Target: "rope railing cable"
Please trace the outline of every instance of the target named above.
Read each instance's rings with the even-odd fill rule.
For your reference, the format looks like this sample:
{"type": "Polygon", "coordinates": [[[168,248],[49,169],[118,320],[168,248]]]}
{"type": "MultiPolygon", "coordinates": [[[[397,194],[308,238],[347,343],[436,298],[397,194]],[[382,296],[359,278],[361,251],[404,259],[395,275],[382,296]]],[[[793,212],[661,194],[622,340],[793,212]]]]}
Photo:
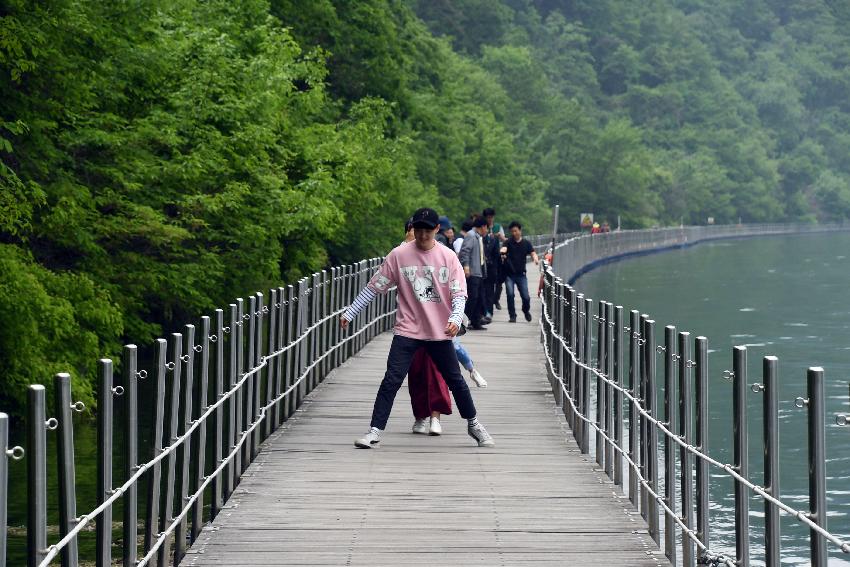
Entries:
{"type": "MultiPolygon", "coordinates": [[[[600,379],[625,395],[628,401],[634,402],[640,415],[646,419],[665,435],[687,451],[715,467],[724,471],[730,476],[741,483],[749,489],[821,535],[840,548],[843,553],[850,553],[850,544],[823,528],[808,517],[808,513],[793,508],[769,494],[765,490],[737,472],[732,465],[720,462],[699,450],[697,446],[686,443],[681,440],[680,436],[670,431],[663,422],[653,416],[643,408],[640,400],[632,395],[631,391],[621,386],[593,367],[579,361],[576,356],[570,349],[563,336],[556,332],[545,302],[543,302],[544,315],[548,324],[553,328],[552,335],[562,346],[574,364],[589,371],[600,379]]],[[[565,386],[563,382],[563,378],[555,373],[547,348],[547,360],[563,390],[565,386]]],[[[602,431],[576,410],[576,414],[592,425],[594,429],[605,435],[602,431]]],[[[615,449],[625,456],[624,451],[614,444],[615,449]]]]}
{"type": "Polygon", "coordinates": [[[269,402],[260,409],[260,414],[256,421],[244,433],[227,458],[222,461],[218,468],[205,478],[203,483],[187,501],[186,507],[178,517],[174,519],[167,529],[159,534],[156,541],[152,546],[150,550],[138,563],[138,567],[144,567],[149,561],[190,510],[192,505],[203,492],[212,479],[220,473],[235,455],[250,435],[264,420],[269,409],[290,394],[307,376],[316,365],[338,348],[365,332],[377,322],[395,314],[395,309],[380,316],[358,331],[348,336],[330,348],[305,369],[298,379],[285,391],[269,402]]]}
{"type": "MultiPolygon", "coordinates": [[[[76,524],[61,540],[47,548],[48,552],[38,567],[47,567],[58,555],[91,521],[113,505],[131,487],[140,480],[143,474],[181,446],[219,406],[223,404],[241,389],[242,385],[255,374],[267,366],[268,362],[284,353],[301,341],[320,325],[341,315],[346,309],[342,308],[330,313],[304,330],[303,334],[286,346],[262,358],[260,364],[245,372],[241,379],[237,382],[200,416],[192,421],[192,425],[154,458],[137,466],[136,472],[119,487],[112,490],[110,497],[92,511],[79,517],[76,524]]],[[[393,309],[377,318],[356,332],[351,334],[329,349],[308,366],[295,382],[284,392],[274,399],[276,404],[298,386],[318,363],[338,348],[366,331],[380,321],[394,314],[397,310],[393,309]]],[[[236,454],[246,438],[265,417],[265,413],[259,418],[246,430],[228,458],[228,462],[236,454]]],[[[188,504],[178,518],[182,520],[192,505],[188,504]]],[[[220,466],[215,472],[216,476],[223,467],[220,466]]],[[[266,408],[271,404],[263,408],[264,413],[266,408]]]]}
{"type": "MultiPolygon", "coordinates": [[[[699,539],[696,531],[686,525],[682,520],[664,501],[664,497],[652,490],[650,482],[639,472],[639,465],[632,460],[624,449],[620,448],[612,438],[591,419],[580,413],[561,376],[557,374],[554,365],[548,346],[544,341],[543,346],[547,364],[560,385],[561,389],[573,412],[580,420],[591,426],[601,437],[612,445],[614,450],[620,454],[631,468],[639,483],[655,501],[661,505],[666,515],[670,516],[688,537],[693,540],[699,549],[706,552],[702,555],[716,564],[724,564],[730,567],[736,567],[735,560],[724,555],[713,554],[705,544],[699,539]]],[[[586,365],[579,365],[589,369],[586,365]]],[[[542,320],[540,325],[543,330],[542,320]]]]}

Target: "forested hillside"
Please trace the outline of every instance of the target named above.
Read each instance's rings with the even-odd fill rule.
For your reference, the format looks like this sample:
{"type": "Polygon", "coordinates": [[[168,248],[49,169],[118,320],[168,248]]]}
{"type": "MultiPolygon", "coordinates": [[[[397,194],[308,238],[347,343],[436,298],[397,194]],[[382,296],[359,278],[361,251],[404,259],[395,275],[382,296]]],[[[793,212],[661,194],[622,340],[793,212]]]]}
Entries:
{"type": "MultiPolygon", "coordinates": [[[[232,299],[328,265],[383,253],[399,240],[402,220],[419,205],[432,205],[456,220],[485,206],[495,206],[502,220],[520,219],[531,232],[546,230],[552,204],[562,205],[562,230],[574,228],[581,210],[631,227],[678,223],[796,220],[837,220],[850,216],[850,74],[850,10],[840,1],[716,0],[584,1],[526,0],[150,0],[118,3],[89,0],[0,0],[0,314],[0,402],[22,399],[22,385],[70,367],[79,376],[92,376],[97,358],[116,353],[122,340],[143,343],[232,299]]],[[[91,401],[85,381],[77,379],[78,397],[91,401]]]]}

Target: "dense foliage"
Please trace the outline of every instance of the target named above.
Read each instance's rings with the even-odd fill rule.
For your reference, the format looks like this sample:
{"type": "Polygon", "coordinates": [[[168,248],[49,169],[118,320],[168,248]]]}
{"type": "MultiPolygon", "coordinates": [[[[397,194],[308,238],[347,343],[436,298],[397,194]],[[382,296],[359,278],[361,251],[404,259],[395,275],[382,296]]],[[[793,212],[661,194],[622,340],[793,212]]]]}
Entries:
{"type": "MultiPolygon", "coordinates": [[[[656,0],[649,2],[554,0],[179,0],[114,3],[89,0],[0,0],[0,314],[0,404],[22,400],[24,385],[64,368],[90,379],[97,358],[116,353],[121,340],[143,343],[248,291],[278,284],[332,263],[381,254],[398,241],[400,222],[417,206],[429,204],[457,219],[491,204],[504,220],[521,219],[531,231],[546,229],[549,204],[562,204],[562,229],[573,228],[582,210],[634,227],[683,222],[839,219],[850,216],[850,130],[848,9],[825,0],[656,0]]],[[[89,382],[76,379],[77,395],[91,402],[89,382]]]]}

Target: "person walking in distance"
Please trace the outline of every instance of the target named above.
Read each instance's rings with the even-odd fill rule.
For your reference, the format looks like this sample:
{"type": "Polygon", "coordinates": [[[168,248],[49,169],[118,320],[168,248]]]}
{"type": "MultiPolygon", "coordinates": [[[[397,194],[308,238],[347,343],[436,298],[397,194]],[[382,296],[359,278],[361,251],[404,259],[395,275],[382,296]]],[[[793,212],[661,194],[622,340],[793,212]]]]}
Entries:
{"type": "Polygon", "coordinates": [[[488,207],[483,210],[483,215],[487,222],[490,229],[490,233],[501,243],[506,240],[506,235],[501,224],[497,223],[495,220],[496,210],[488,207]]]}
{"type": "Polygon", "coordinates": [[[452,247],[455,253],[459,254],[464,240],[467,234],[473,230],[473,226],[471,221],[466,220],[462,224],[458,235],[455,235],[454,241],[452,243],[452,247]]]}
{"type": "MultiPolygon", "coordinates": [[[[498,281],[501,262],[500,253],[500,242],[496,235],[491,232],[492,228],[488,219],[486,229],[486,233],[482,238],[486,267],[486,275],[483,281],[482,288],[482,304],[484,315],[483,323],[488,324],[491,322],[494,311],[495,299],[495,293],[498,281]]],[[[487,211],[493,209],[485,209],[485,220],[487,211]]]]}
{"type": "Polygon", "coordinates": [[[440,216],[439,218],[440,228],[435,238],[438,243],[451,247],[454,236],[453,226],[447,216],[440,216]]]}
{"type": "Polygon", "coordinates": [[[522,310],[526,321],[531,321],[530,302],[526,272],[526,258],[529,254],[536,266],[540,260],[529,241],[522,237],[522,225],[514,220],[509,226],[510,235],[500,250],[503,260],[503,267],[505,271],[505,284],[509,317],[509,322],[516,322],[515,295],[515,286],[519,291],[522,303],[522,310]]]}
{"type": "MultiPolygon", "coordinates": [[[[497,250],[506,239],[504,229],[501,224],[495,221],[496,209],[489,207],[484,209],[483,215],[487,222],[490,229],[490,234],[497,239],[498,243],[497,250]]],[[[500,303],[504,278],[501,262],[497,262],[493,273],[488,272],[488,276],[495,281],[493,299],[493,307],[501,311],[501,303],[500,303]]]]}
{"type": "Polygon", "coordinates": [[[485,219],[479,217],[473,223],[473,229],[469,231],[464,240],[458,256],[466,277],[468,296],[466,307],[466,313],[470,320],[470,330],[485,330],[482,323],[483,313],[483,283],[486,276],[486,262],[483,237],[487,232],[487,224],[485,219]]]}
{"type": "Polygon", "coordinates": [[[414,241],[401,244],[388,254],[381,266],[340,318],[340,327],[345,330],[361,311],[379,294],[384,294],[397,285],[398,304],[394,334],[387,360],[387,369],[376,396],[369,432],[354,442],[357,448],[372,448],[379,444],[388,420],[396,394],[409,370],[415,352],[424,345],[451,392],[460,415],[468,421],[467,432],[480,446],[490,447],[496,444],[477,418],[477,412],[469,389],[461,373],[452,339],[460,329],[466,300],[466,286],[462,268],[456,256],[446,247],[437,245],[435,238],[439,225],[437,212],[428,208],[417,209],[413,216],[414,241]]]}

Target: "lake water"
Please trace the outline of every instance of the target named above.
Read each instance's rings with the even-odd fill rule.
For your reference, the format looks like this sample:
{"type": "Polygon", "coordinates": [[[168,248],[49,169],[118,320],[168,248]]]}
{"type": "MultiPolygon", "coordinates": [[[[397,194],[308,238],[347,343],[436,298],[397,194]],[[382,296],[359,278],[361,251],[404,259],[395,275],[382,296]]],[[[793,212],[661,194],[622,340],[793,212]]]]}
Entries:
{"type": "MultiPolygon", "coordinates": [[[[741,344],[748,348],[749,383],[761,382],[761,357],[772,354],[779,358],[780,404],[781,500],[800,510],[808,510],[806,410],[794,407],[795,397],[806,395],[806,369],[811,365],[825,368],[828,528],[844,539],[850,538],[850,427],[835,426],[835,414],[850,413],[848,386],[850,379],[850,233],[751,238],[704,243],[694,247],[625,260],[600,267],[579,279],[574,286],[588,297],[609,300],[627,310],[637,309],[656,320],[656,339],[662,345],[665,325],[674,324],[678,330],[709,337],[710,454],[722,462],[732,462],[732,383],[723,378],[723,371],[732,368],[731,348],[741,344]]],[[[733,489],[731,481],[719,478],[721,471],[712,470],[711,497],[711,547],[734,557],[733,489]]],[[[808,531],[789,517],[782,516],[782,565],[809,565],[808,531]]],[[[763,482],[761,430],[762,416],[762,395],[748,390],[750,445],[750,477],[757,485],[763,482]]],[[[751,498],[752,552],[754,566],[763,561],[763,505],[760,498],[751,498]]],[[[850,565],[850,559],[829,543],[830,565],[850,565]]],[[[659,356],[659,384],[664,381],[659,356]]]]}

